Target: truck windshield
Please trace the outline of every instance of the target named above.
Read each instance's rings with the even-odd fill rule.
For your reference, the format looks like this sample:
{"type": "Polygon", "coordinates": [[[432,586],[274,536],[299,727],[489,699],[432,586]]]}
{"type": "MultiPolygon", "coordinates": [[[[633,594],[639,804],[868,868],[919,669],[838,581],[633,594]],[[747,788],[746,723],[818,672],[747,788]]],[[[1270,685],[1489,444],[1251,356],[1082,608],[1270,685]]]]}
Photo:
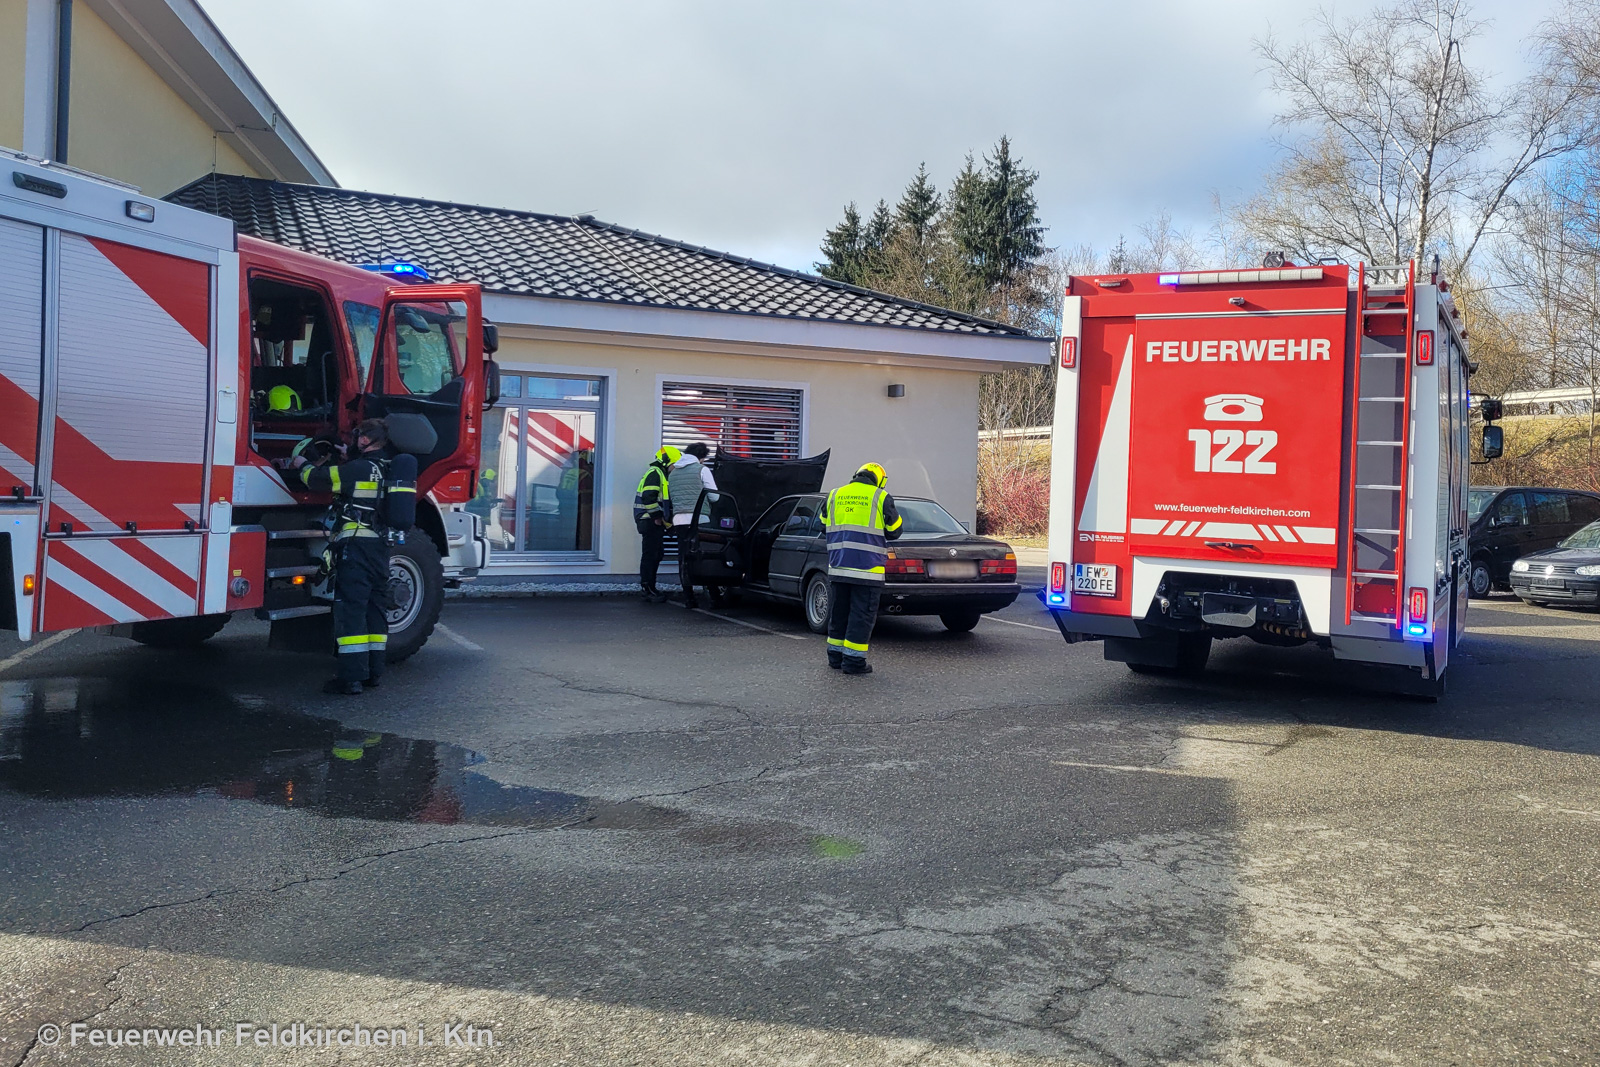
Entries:
{"type": "Polygon", "coordinates": [[[1484,511],[1497,495],[1497,491],[1490,489],[1473,489],[1469,491],[1468,506],[1468,520],[1469,524],[1477,521],[1484,511]]]}
{"type": "Polygon", "coordinates": [[[962,534],[966,532],[960,523],[934,501],[912,499],[895,500],[896,508],[903,521],[902,536],[935,536],[953,534],[962,534]]]}
{"type": "Polygon", "coordinates": [[[1600,521],[1596,521],[1582,528],[1561,542],[1559,547],[1566,549],[1600,549],[1600,521]]]}

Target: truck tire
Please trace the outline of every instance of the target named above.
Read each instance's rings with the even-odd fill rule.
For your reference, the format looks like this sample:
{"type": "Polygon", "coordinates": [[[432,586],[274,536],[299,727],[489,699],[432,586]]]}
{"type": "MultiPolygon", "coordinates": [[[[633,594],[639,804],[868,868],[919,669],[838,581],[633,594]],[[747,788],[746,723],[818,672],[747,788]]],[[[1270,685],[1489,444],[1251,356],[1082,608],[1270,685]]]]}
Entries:
{"type": "Polygon", "coordinates": [[[975,611],[958,611],[954,612],[943,613],[939,616],[942,623],[950,631],[956,633],[971,632],[982,618],[982,613],[975,611]]]}
{"type": "Polygon", "coordinates": [[[1469,597],[1473,599],[1484,599],[1489,597],[1494,584],[1492,573],[1488,558],[1478,557],[1471,560],[1468,583],[1469,587],[1469,597]]]}
{"type": "Polygon", "coordinates": [[[442,562],[432,539],[417,526],[407,532],[404,543],[391,546],[389,564],[389,589],[393,606],[388,612],[389,634],[386,659],[392,663],[401,661],[416,653],[427,641],[434,629],[441,611],[444,591],[444,578],[442,562]]]}
{"type": "Polygon", "coordinates": [[[197,647],[223,629],[231,616],[226,613],[136,623],[131,627],[130,638],[149,647],[175,649],[197,647]]]}
{"type": "Polygon", "coordinates": [[[831,609],[831,592],[826,576],[817,571],[809,577],[806,583],[802,604],[808,627],[813,633],[822,634],[827,633],[831,609]]]}

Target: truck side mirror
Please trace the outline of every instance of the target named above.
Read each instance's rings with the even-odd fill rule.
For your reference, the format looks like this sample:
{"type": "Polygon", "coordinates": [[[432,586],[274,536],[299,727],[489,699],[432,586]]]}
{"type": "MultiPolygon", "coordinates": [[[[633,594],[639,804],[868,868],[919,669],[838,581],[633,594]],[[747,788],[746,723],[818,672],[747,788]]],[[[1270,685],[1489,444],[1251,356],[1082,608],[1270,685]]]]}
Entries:
{"type": "Polygon", "coordinates": [[[1498,458],[1503,454],[1503,428],[1496,425],[1485,425],[1482,430],[1481,451],[1484,460],[1490,460],[1498,458]]]}
{"type": "Polygon", "coordinates": [[[500,398],[501,389],[500,370],[496,361],[486,358],[484,362],[484,406],[486,410],[494,405],[500,398]]]}
{"type": "Polygon", "coordinates": [[[498,351],[499,345],[498,325],[485,321],[482,325],[482,341],[483,353],[485,357],[492,356],[498,351]]]}
{"type": "Polygon", "coordinates": [[[1493,422],[1499,420],[1503,415],[1503,401],[1490,397],[1484,397],[1480,402],[1480,414],[1485,422],[1493,422]]]}

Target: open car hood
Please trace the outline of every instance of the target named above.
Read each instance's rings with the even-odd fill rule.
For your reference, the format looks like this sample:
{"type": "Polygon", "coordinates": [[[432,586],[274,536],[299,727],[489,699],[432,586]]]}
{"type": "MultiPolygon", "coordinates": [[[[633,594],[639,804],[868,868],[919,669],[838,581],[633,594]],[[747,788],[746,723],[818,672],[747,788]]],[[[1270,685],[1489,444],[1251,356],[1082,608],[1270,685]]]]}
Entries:
{"type": "Polygon", "coordinates": [[[712,466],[718,489],[737,499],[740,522],[747,528],[778,499],[791,495],[820,492],[824,484],[830,453],[826,451],[818,456],[792,460],[759,460],[743,458],[719,453],[712,466]]]}

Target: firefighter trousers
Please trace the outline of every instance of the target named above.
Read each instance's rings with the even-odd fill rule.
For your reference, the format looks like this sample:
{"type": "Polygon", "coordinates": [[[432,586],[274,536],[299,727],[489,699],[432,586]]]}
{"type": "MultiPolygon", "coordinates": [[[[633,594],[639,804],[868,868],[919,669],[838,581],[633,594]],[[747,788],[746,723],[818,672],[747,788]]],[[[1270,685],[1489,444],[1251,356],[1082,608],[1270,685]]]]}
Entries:
{"type": "Polygon", "coordinates": [[[830,584],[831,605],[828,632],[827,646],[830,659],[839,655],[866,660],[870,637],[875,624],[881,593],[881,586],[833,580],[830,584]]]}
{"type": "Polygon", "coordinates": [[[655,590],[659,566],[664,556],[665,546],[665,528],[652,517],[639,521],[638,526],[642,539],[642,547],[640,568],[641,586],[646,590],[655,590]]]}
{"type": "Polygon", "coordinates": [[[385,540],[378,536],[351,537],[336,546],[333,618],[337,657],[336,677],[342,682],[376,680],[383,674],[386,662],[389,549],[385,540]]]}

